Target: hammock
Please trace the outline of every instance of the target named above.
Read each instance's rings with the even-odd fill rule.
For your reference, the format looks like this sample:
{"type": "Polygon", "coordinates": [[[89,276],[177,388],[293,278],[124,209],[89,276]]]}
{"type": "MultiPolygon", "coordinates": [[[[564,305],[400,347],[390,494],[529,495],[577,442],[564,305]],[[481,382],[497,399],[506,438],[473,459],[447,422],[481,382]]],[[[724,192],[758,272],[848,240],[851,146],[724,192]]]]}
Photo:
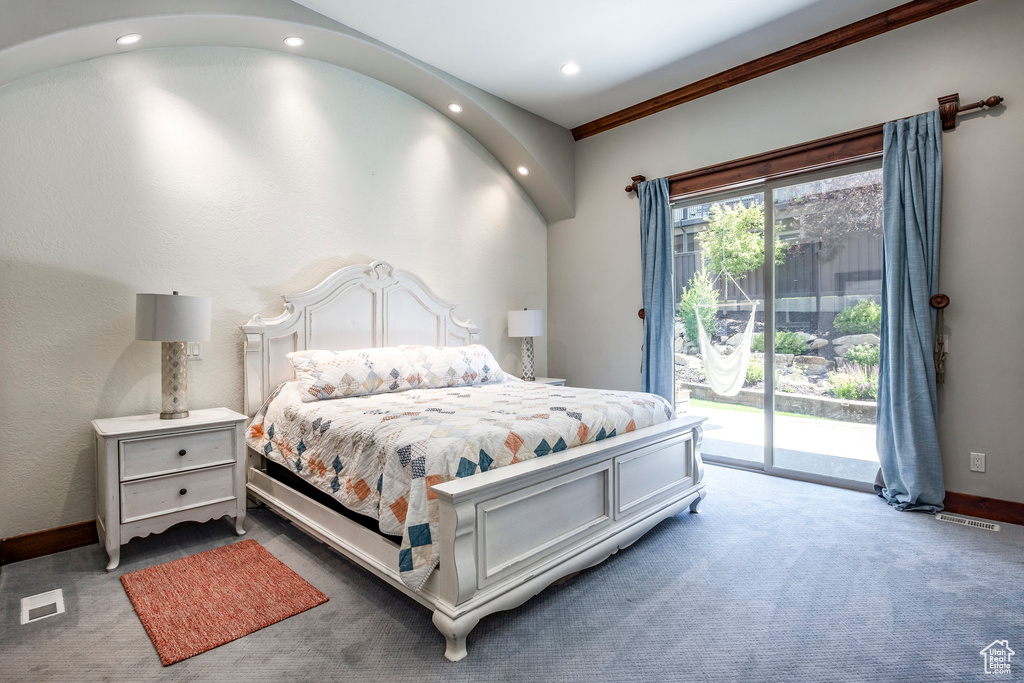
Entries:
{"type": "Polygon", "coordinates": [[[752,307],[750,317],[745,327],[739,347],[729,354],[723,354],[713,347],[702,324],[699,311],[695,305],[698,330],[699,346],[707,379],[712,391],[721,396],[736,396],[745,382],[747,369],[749,364],[756,309],[756,303],[751,301],[752,307]]]}
{"type": "Polygon", "coordinates": [[[751,314],[743,333],[739,346],[728,354],[720,353],[712,346],[702,325],[699,308],[704,306],[694,305],[697,321],[699,346],[707,379],[712,391],[721,396],[728,397],[737,395],[745,382],[750,356],[757,303],[751,300],[725,267],[725,242],[723,238],[721,269],[715,277],[714,282],[718,281],[722,274],[728,278],[751,306],[751,314]]]}

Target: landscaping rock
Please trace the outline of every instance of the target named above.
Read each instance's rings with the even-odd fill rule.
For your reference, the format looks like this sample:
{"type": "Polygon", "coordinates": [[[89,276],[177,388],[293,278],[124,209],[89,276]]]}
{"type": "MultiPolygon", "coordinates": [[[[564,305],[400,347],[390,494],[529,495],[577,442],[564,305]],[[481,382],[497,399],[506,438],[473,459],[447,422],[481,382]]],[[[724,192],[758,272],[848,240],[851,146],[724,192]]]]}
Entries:
{"type": "Polygon", "coordinates": [[[814,339],[814,335],[802,331],[798,331],[794,333],[799,337],[805,342],[809,342],[814,339]]]}
{"type": "Polygon", "coordinates": [[[675,353],[675,365],[680,366],[684,366],[691,369],[701,370],[703,366],[701,359],[696,356],[679,353],[675,353]]]}
{"type": "Polygon", "coordinates": [[[793,354],[775,354],[775,365],[777,369],[780,369],[789,367],[793,364],[795,357],[793,354]]]}
{"type": "Polygon", "coordinates": [[[796,356],[794,360],[795,365],[802,368],[807,375],[825,375],[832,367],[832,362],[824,358],[817,356],[796,356]]]}
{"type": "Polygon", "coordinates": [[[825,339],[818,338],[809,342],[807,349],[811,351],[817,350],[829,345],[829,341],[825,339]]]}
{"type": "Polygon", "coordinates": [[[877,345],[881,342],[877,335],[868,333],[869,334],[859,334],[840,337],[832,341],[833,346],[853,346],[866,344],[869,345],[877,345]]]}
{"type": "Polygon", "coordinates": [[[834,352],[837,358],[845,357],[846,353],[855,348],[851,345],[841,345],[834,347],[834,352]]]}
{"type": "Polygon", "coordinates": [[[685,349],[685,340],[681,337],[676,337],[674,347],[675,353],[682,353],[685,349]]]}
{"type": "Polygon", "coordinates": [[[805,379],[799,378],[791,380],[787,377],[784,382],[780,377],[779,390],[789,393],[802,393],[809,394],[813,393],[815,388],[813,384],[805,379]]]}

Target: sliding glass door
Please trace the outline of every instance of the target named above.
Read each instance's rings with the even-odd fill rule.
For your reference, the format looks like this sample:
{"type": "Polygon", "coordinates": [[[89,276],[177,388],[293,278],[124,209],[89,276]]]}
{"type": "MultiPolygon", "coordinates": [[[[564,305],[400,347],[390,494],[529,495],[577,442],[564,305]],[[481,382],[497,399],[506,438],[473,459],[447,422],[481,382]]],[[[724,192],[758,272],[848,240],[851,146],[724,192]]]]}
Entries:
{"type": "Polygon", "coordinates": [[[879,468],[875,442],[875,422],[878,379],[882,252],[881,211],[881,169],[867,168],[826,173],[771,188],[775,234],[789,235],[785,258],[774,267],[775,379],[772,467],[801,474],[871,485],[879,468]]]}
{"type": "Polygon", "coordinates": [[[764,191],[709,196],[673,206],[674,252],[674,272],[677,309],[675,368],[678,409],[706,417],[703,451],[720,461],[744,466],[763,465],[765,455],[764,354],[757,351],[757,341],[763,337],[765,315],[763,274],[764,252],[764,191]],[[713,389],[716,358],[728,365],[729,358],[752,344],[754,351],[750,354],[741,388],[725,397],[713,389]],[[746,333],[751,316],[755,317],[750,335],[746,333]],[[703,329],[706,342],[702,347],[699,330],[703,329]]]}
{"type": "Polygon", "coordinates": [[[696,197],[674,203],[675,285],[678,304],[675,367],[678,411],[707,416],[703,452],[707,460],[784,475],[868,489],[878,469],[875,438],[881,279],[881,173],[877,161],[758,185],[739,192],[696,197]]]}

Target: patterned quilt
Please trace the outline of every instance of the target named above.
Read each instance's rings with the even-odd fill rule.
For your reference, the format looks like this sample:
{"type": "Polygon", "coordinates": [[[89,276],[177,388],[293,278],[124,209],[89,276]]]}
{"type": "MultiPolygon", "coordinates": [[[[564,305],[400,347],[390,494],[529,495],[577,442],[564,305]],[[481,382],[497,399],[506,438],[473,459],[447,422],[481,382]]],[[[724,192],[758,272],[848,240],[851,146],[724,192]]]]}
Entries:
{"type": "Polygon", "coordinates": [[[510,379],[504,383],[441,389],[426,389],[303,403],[297,381],[284,383],[256,415],[248,431],[247,444],[329,494],[351,510],[377,519],[382,533],[402,537],[398,564],[404,583],[418,592],[438,562],[439,508],[431,486],[452,479],[546,455],[666,421],[676,416],[667,401],[652,394],[559,387],[510,379]]]}

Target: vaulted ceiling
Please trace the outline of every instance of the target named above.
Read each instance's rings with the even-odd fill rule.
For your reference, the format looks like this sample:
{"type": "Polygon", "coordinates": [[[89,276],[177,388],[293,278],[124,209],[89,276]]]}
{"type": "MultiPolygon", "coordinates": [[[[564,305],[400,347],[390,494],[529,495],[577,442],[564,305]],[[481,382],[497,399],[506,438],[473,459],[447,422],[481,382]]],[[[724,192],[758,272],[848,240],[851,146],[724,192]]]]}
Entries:
{"type": "Polygon", "coordinates": [[[295,0],[305,6],[534,113],[569,128],[901,4],[907,0],[575,0],[517,0],[513,2],[482,2],[478,0],[433,0],[424,3],[401,0],[295,0]],[[559,68],[568,61],[581,66],[578,75],[564,76],[559,68]]]}

